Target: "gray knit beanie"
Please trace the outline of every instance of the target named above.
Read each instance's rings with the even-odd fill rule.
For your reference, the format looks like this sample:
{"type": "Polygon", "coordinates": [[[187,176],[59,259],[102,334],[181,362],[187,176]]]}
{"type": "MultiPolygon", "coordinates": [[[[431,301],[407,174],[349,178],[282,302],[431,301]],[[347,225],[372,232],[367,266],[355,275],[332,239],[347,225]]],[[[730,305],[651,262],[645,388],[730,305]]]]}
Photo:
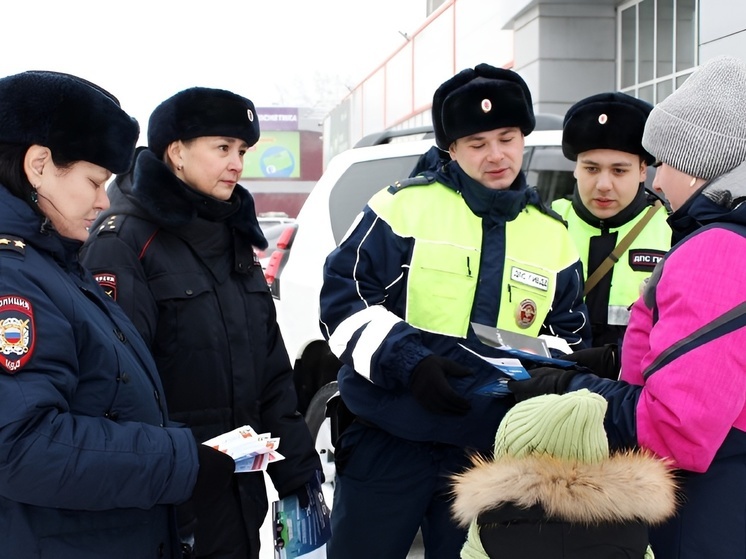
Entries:
{"type": "Polygon", "coordinates": [[[728,172],[746,160],[746,64],[739,59],[727,55],[710,59],[691,75],[679,89],[655,106],[647,120],[641,144],[660,161],[667,164],[688,175],[708,180],[728,172]]]}

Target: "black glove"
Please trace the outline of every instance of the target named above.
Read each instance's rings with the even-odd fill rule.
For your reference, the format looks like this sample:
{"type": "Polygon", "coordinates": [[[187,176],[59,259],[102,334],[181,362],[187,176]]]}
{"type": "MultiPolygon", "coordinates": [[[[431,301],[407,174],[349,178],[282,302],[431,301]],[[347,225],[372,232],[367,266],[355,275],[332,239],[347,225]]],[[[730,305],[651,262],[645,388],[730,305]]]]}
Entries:
{"type": "Polygon", "coordinates": [[[471,407],[470,403],[456,392],[450,385],[447,377],[465,377],[473,374],[470,370],[452,360],[435,355],[430,355],[418,363],[412,372],[410,386],[415,399],[428,411],[439,414],[464,415],[471,407]]]}
{"type": "Polygon", "coordinates": [[[214,501],[228,488],[231,482],[235,468],[235,462],[229,455],[203,444],[197,444],[197,449],[199,464],[199,470],[191,498],[197,508],[214,501]]]}
{"type": "Polygon", "coordinates": [[[528,399],[535,396],[546,394],[563,394],[566,390],[572,378],[581,371],[574,370],[568,370],[549,367],[539,367],[528,371],[531,378],[524,380],[510,380],[507,384],[508,389],[512,392],[518,402],[528,399]]]}
{"type": "Polygon", "coordinates": [[[599,376],[613,380],[618,380],[620,372],[620,365],[617,344],[606,344],[605,346],[589,348],[577,351],[561,357],[561,359],[575,362],[589,369],[599,376]]]}

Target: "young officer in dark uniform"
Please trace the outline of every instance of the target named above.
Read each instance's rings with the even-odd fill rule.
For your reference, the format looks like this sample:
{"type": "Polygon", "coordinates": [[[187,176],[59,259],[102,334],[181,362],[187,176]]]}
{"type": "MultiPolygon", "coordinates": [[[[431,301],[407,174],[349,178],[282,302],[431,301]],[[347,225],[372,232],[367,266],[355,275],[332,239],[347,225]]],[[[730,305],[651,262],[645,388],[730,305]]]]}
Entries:
{"type": "Polygon", "coordinates": [[[129,169],[140,128],[112,95],[84,79],[60,73],[34,71],[0,78],[0,556],[17,559],[87,559],[182,558],[173,506],[189,499],[204,505],[230,485],[235,465],[231,457],[197,442],[189,429],[170,423],[160,378],[148,348],[127,316],[107,297],[78,259],[78,252],[97,214],[109,206],[105,186],[112,173],[129,169]]]}
{"type": "Polygon", "coordinates": [[[594,348],[610,344],[615,348],[620,344],[629,318],[629,307],[638,298],[642,284],[671,245],[671,230],[666,221],[667,211],[660,203],[654,207],[657,197],[645,189],[644,183],[648,166],[655,160],[641,145],[645,122],[652,108],[649,103],[620,92],[609,92],[591,96],[579,101],[568,110],[564,119],[562,145],[564,155],[576,163],[574,174],[577,181],[572,200],[557,200],[551,205],[568,223],[568,228],[582,259],[586,276],[586,301],[591,323],[594,348]],[[625,238],[629,244],[615,256],[610,256],[625,238]],[[608,258],[608,272],[596,272],[608,258]]]}
{"type": "MultiPolygon", "coordinates": [[[[174,418],[189,425],[200,441],[244,425],[280,438],[280,452],[286,458],[269,466],[268,472],[281,498],[296,492],[303,498],[307,483],[314,483],[321,464],[303,417],[296,410],[297,399],[292,381],[292,369],[277,325],[275,307],[253,247],[267,246],[257,220],[252,197],[238,182],[243,170],[243,154],[259,140],[259,123],[252,101],[226,90],[196,87],[179,92],[159,105],[149,118],[148,148],[139,151],[132,174],[119,177],[112,187],[112,208],[103,216],[82,255],[86,263],[133,320],[155,356],[174,418]]],[[[232,487],[214,505],[181,509],[183,536],[194,532],[196,557],[248,559],[259,557],[259,530],[268,509],[264,477],[260,472],[236,475],[232,487]]]]}
{"type": "Polygon", "coordinates": [[[536,336],[546,334],[563,337],[572,348],[584,348],[590,333],[582,300],[582,272],[578,254],[564,224],[543,207],[536,189],[528,187],[521,169],[525,136],[533,130],[535,121],[530,91],[516,72],[481,64],[446,81],[434,93],[432,113],[437,146],[449,152],[452,162],[382,190],[371,198],[351,232],[326,261],[320,302],[322,330],[343,365],[338,377],[342,401],[358,418],[340,437],[336,452],[337,478],[328,555],[329,559],[404,559],[420,527],[428,558],[447,559],[456,558],[467,534],[451,520],[448,475],[468,465],[470,451],[489,452],[499,422],[510,405],[506,399],[474,395],[474,391],[495,375],[493,366],[473,355],[461,345],[485,352],[470,325],[471,321],[536,336]]]}

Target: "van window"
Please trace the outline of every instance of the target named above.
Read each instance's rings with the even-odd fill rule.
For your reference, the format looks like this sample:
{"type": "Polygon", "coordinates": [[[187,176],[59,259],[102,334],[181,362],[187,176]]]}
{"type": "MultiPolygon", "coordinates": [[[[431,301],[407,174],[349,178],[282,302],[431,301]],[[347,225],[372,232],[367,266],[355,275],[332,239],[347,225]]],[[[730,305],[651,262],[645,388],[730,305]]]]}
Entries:
{"type": "Polygon", "coordinates": [[[524,156],[523,169],[526,174],[527,182],[530,186],[536,186],[543,200],[548,206],[552,201],[562,198],[571,198],[574,189],[575,181],[573,174],[575,163],[565,158],[560,146],[537,146],[526,149],[524,156]]]}

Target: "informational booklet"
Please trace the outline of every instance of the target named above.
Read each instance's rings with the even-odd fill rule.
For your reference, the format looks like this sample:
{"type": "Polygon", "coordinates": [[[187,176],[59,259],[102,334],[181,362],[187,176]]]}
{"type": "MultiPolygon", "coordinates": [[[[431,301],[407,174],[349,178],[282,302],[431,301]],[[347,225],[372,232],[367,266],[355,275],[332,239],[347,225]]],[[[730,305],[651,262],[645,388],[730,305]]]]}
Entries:
{"type": "Polygon", "coordinates": [[[274,559],[326,559],[326,544],[331,536],[330,513],[321,489],[321,480],[317,473],[315,480],[306,486],[308,501],[308,506],[302,507],[296,494],[289,496],[272,503],[272,514],[275,538],[274,547],[274,559]]]}
{"type": "Polygon", "coordinates": [[[248,424],[217,436],[202,443],[227,454],[233,458],[236,464],[235,472],[239,473],[261,471],[265,471],[270,463],[285,459],[277,450],[280,442],[279,437],[273,437],[268,433],[257,434],[248,424]]]}
{"type": "Polygon", "coordinates": [[[520,360],[516,358],[499,358],[484,356],[476,352],[461,344],[459,346],[489,363],[499,370],[502,374],[476,390],[476,394],[491,396],[502,396],[510,394],[507,384],[509,380],[522,380],[530,378],[529,374],[522,364],[520,360]]]}
{"type": "MultiPolygon", "coordinates": [[[[525,366],[531,368],[535,366],[552,366],[564,368],[575,364],[562,359],[553,358],[545,336],[535,337],[499,329],[495,327],[472,322],[471,324],[479,341],[486,346],[500,350],[501,357],[495,357],[484,355],[462,344],[459,344],[463,349],[490,363],[499,371],[498,375],[487,383],[476,390],[476,394],[499,397],[510,394],[506,384],[511,380],[523,380],[531,378],[525,366]]],[[[565,346],[569,349],[566,343],[562,340],[565,346]]]]}
{"type": "Polygon", "coordinates": [[[500,329],[477,323],[471,323],[475,333],[481,342],[493,347],[512,349],[547,357],[551,355],[545,339],[500,329]]]}

